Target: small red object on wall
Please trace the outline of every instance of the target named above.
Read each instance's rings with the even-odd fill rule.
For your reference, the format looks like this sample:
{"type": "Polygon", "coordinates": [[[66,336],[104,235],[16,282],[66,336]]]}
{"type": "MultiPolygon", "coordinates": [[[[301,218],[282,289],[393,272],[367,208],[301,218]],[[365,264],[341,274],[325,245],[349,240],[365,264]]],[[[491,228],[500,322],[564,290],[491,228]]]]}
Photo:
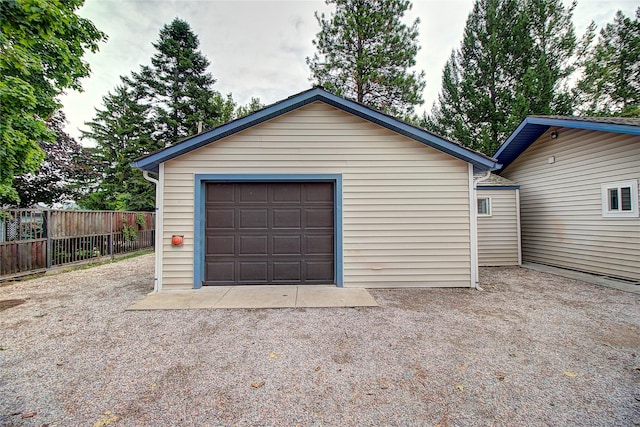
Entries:
{"type": "Polygon", "coordinates": [[[171,241],[171,245],[175,247],[182,246],[183,246],[184,240],[184,236],[182,235],[173,235],[171,241]]]}

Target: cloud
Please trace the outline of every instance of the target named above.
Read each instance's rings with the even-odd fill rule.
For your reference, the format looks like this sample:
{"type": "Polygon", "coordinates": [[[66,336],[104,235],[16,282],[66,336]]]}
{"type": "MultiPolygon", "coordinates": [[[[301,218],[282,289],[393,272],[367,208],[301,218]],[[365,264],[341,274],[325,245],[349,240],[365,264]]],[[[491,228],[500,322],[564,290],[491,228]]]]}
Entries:
{"type": "MultiPolygon", "coordinates": [[[[89,0],[78,14],[93,21],[97,27],[109,35],[109,41],[101,46],[100,53],[86,55],[92,69],[91,77],[83,81],[84,93],[72,92],[61,98],[70,123],[66,130],[73,136],[79,136],[78,128],[84,128],[83,123],[94,118],[94,107],[100,107],[102,98],[120,82],[120,76],[139,70],[140,65],[149,63],[155,50],[151,44],[157,40],[160,28],[177,17],[186,20],[199,37],[201,50],[211,61],[210,70],[217,81],[214,88],[224,94],[231,93],[238,104],[247,104],[252,97],[260,97],[263,103],[269,104],[311,87],[309,70],[304,59],[314,53],[312,42],[319,28],[314,15],[315,11],[328,13],[333,9],[320,0],[294,1],[228,1],[206,0],[197,1],[137,0],[89,0]]],[[[424,109],[429,111],[440,89],[441,72],[453,48],[459,48],[465,23],[474,0],[413,0],[413,8],[407,16],[407,23],[419,17],[421,21],[419,43],[422,47],[418,54],[416,69],[426,71],[427,85],[424,95],[424,109]]],[[[622,8],[629,17],[633,15],[638,0],[626,1],[581,0],[576,10],[574,22],[579,36],[593,18],[600,24],[611,21],[616,10],[622,8]]]]}

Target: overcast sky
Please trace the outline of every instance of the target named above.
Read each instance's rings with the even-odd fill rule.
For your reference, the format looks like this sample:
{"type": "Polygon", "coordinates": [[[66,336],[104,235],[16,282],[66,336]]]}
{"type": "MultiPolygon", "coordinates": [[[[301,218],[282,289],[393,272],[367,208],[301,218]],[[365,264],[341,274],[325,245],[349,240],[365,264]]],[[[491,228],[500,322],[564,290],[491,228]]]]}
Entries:
{"type": "MultiPolygon", "coordinates": [[[[102,44],[98,53],[86,55],[92,70],[91,76],[83,81],[84,92],[69,92],[62,100],[69,123],[66,130],[74,137],[79,137],[79,128],[87,129],[83,123],[94,118],[95,108],[101,108],[102,98],[119,83],[119,76],[138,71],[141,64],[147,65],[155,52],[152,43],[157,40],[160,28],[177,17],[187,21],[200,40],[200,49],[211,62],[210,70],[217,81],[213,88],[224,94],[232,93],[235,101],[243,106],[253,97],[259,97],[264,104],[270,104],[309,88],[312,84],[305,58],[314,54],[312,42],[319,29],[314,11],[330,11],[323,1],[307,0],[290,1],[142,0],[86,0],[85,5],[78,13],[91,21],[110,38],[102,44]]],[[[413,8],[406,18],[409,23],[419,16],[419,43],[421,47],[417,57],[417,69],[426,71],[427,85],[424,94],[425,103],[417,111],[429,111],[440,90],[441,72],[453,48],[459,47],[467,17],[472,8],[473,0],[413,0],[413,8]]],[[[599,27],[613,20],[616,11],[621,10],[628,16],[634,16],[638,0],[580,0],[573,16],[578,36],[582,35],[592,19],[599,27]]]]}

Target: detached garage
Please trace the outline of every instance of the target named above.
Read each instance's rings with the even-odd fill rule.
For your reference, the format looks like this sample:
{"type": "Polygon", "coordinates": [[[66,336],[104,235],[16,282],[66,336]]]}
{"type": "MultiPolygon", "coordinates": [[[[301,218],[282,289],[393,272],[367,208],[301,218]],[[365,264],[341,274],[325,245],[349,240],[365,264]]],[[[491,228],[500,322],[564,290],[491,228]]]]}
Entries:
{"type": "Polygon", "coordinates": [[[157,174],[158,240],[156,247],[157,290],[222,285],[330,284],[349,287],[475,287],[477,275],[476,207],[473,177],[500,166],[495,160],[366,107],[315,87],[249,115],[202,133],[136,161],[132,166],[157,174]]]}

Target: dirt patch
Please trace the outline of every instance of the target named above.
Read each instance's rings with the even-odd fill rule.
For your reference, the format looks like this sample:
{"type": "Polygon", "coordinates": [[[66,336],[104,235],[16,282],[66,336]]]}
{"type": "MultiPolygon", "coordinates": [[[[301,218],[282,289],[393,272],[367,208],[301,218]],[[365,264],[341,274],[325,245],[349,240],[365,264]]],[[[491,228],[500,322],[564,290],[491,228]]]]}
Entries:
{"type": "Polygon", "coordinates": [[[0,300],[0,312],[20,305],[26,302],[26,300],[24,299],[8,299],[6,300],[0,300]]]}

